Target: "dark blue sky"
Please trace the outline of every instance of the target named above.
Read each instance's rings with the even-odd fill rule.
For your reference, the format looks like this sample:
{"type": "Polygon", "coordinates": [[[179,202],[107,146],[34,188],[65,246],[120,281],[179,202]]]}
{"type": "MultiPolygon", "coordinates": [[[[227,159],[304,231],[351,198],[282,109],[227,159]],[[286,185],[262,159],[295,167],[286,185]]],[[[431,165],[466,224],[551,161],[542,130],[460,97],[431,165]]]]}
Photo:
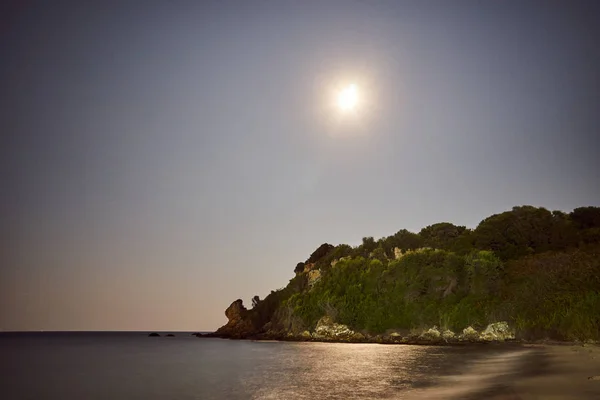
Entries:
{"type": "Polygon", "coordinates": [[[1,268],[0,273],[0,329],[212,330],[224,322],[223,309],[238,297],[246,300],[286,285],[295,267],[323,242],[358,244],[363,236],[382,237],[403,228],[415,231],[432,223],[446,221],[473,227],[486,216],[525,204],[569,211],[581,205],[600,205],[600,15],[597,1],[328,1],[166,1],[94,2],[4,2],[0,9],[0,111],[2,186],[0,205],[1,268]],[[362,100],[352,118],[332,106],[336,88],[356,82],[362,100]]]}

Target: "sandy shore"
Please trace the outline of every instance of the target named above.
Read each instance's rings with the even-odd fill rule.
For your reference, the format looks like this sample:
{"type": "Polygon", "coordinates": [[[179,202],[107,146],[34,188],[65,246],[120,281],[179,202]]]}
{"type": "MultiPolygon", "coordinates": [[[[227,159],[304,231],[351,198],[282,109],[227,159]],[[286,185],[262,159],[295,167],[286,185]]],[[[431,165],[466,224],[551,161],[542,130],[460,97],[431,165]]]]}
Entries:
{"type": "Polygon", "coordinates": [[[533,374],[529,376],[525,375],[516,379],[511,386],[519,399],[525,400],[600,399],[600,345],[524,345],[540,354],[534,360],[542,365],[531,366],[537,369],[541,369],[540,373],[533,374]],[[598,377],[593,379],[589,377],[598,377]]]}

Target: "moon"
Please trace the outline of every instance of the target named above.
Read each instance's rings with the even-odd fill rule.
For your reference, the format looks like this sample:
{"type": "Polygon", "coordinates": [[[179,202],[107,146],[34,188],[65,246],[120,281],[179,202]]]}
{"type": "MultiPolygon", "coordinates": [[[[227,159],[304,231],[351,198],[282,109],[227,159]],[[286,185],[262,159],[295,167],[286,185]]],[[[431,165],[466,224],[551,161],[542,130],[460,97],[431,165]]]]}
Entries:
{"type": "Polygon", "coordinates": [[[356,84],[350,84],[344,88],[338,93],[337,100],[337,105],[340,110],[345,112],[349,112],[355,109],[358,103],[358,92],[356,84]]]}

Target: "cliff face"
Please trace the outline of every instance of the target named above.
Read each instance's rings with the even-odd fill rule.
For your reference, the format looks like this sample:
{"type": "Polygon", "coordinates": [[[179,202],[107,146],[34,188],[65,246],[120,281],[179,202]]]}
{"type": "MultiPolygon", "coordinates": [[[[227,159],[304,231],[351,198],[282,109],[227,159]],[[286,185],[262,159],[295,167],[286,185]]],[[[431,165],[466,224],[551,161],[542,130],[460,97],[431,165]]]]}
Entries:
{"type": "Polygon", "coordinates": [[[215,332],[214,336],[238,339],[246,338],[256,332],[249,311],[245,308],[241,299],[237,299],[225,310],[225,314],[228,319],[227,323],[215,332]]]}

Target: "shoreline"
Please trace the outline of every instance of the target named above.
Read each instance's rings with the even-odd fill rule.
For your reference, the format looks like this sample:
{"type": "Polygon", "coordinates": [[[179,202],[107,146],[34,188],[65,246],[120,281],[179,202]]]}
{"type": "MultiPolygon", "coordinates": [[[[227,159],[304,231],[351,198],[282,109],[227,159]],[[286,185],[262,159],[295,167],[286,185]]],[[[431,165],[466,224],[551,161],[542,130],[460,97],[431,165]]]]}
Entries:
{"type": "Polygon", "coordinates": [[[538,355],[545,358],[547,363],[542,373],[517,378],[511,386],[514,392],[521,400],[554,399],[600,399],[600,344],[569,345],[553,343],[555,344],[530,344],[523,346],[537,352],[538,355]]]}
{"type": "Polygon", "coordinates": [[[377,335],[360,339],[346,339],[322,337],[321,338],[309,337],[304,337],[300,335],[288,336],[290,335],[272,335],[268,334],[250,335],[246,337],[235,337],[213,333],[194,333],[191,335],[201,338],[215,338],[227,340],[236,340],[280,342],[304,342],[327,343],[341,343],[374,344],[430,346],[458,346],[481,345],[499,345],[528,347],[526,348],[565,347],[600,348],[600,343],[589,341],[562,341],[546,339],[530,340],[519,339],[495,340],[467,340],[451,339],[447,340],[441,339],[434,340],[421,338],[390,338],[389,336],[377,335]]]}

